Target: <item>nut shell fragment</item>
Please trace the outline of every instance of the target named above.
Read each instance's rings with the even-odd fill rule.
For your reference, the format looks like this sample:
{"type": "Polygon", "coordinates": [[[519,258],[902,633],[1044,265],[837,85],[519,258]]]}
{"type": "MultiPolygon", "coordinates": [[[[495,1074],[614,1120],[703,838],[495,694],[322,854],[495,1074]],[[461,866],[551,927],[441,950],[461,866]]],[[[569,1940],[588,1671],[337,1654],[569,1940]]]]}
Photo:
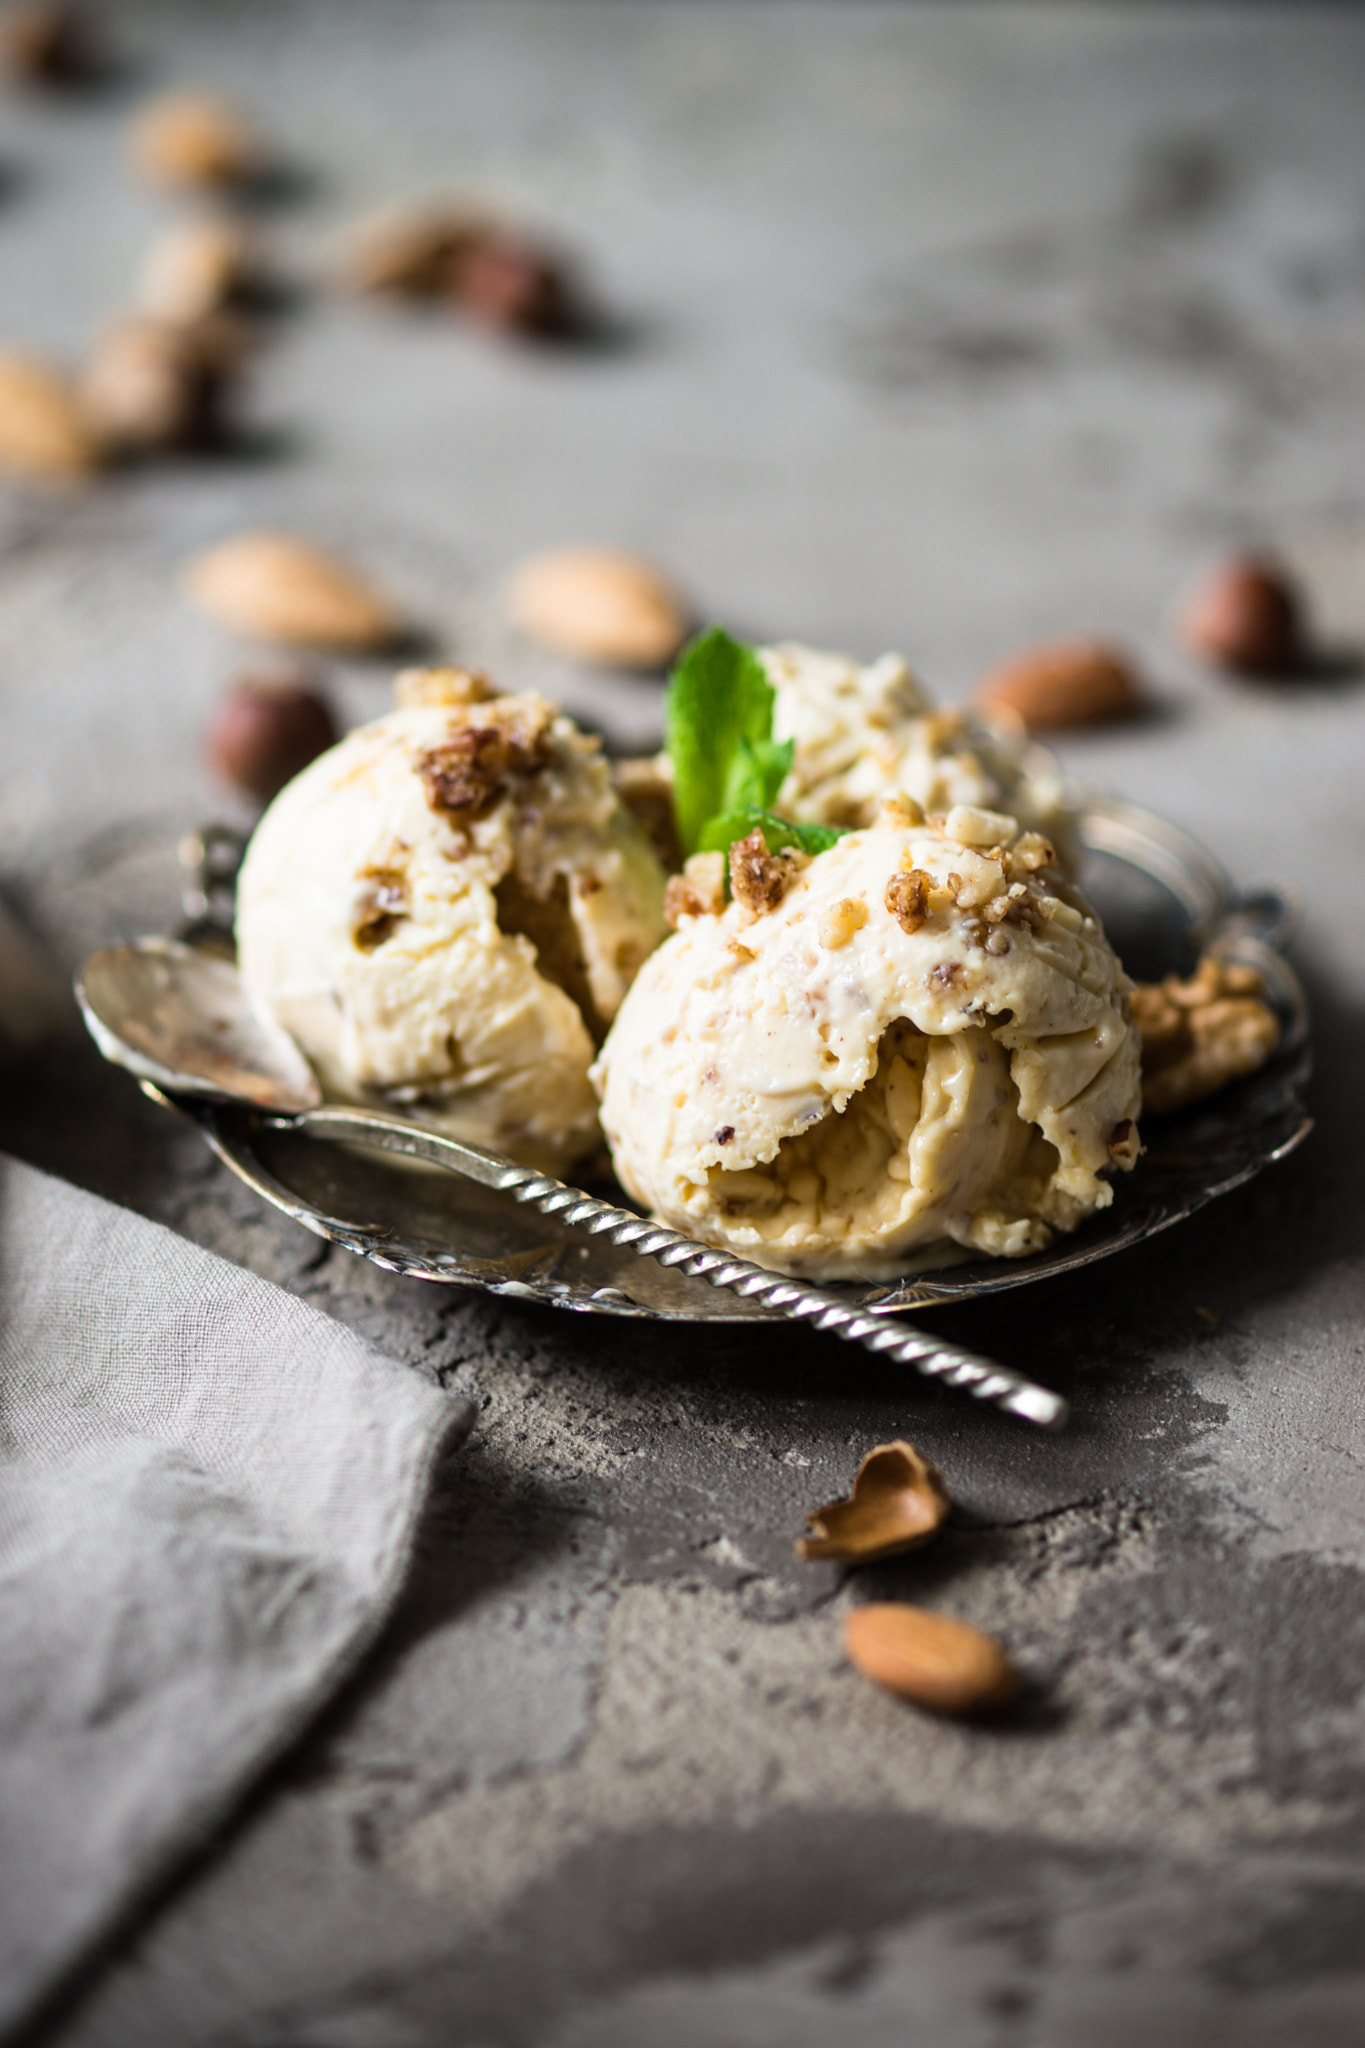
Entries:
{"type": "Polygon", "coordinates": [[[216,619],[241,633],[284,643],[334,649],[380,649],[397,639],[401,621],[392,606],[348,564],[313,544],[282,533],[250,533],[225,542],[195,559],[185,576],[185,589],[193,601],[216,619]]]}
{"type": "Polygon", "coordinates": [[[78,397],[66,377],[41,359],[18,353],[0,352],[0,472],[39,482],[72,482],[88,477],[98,468],[100,453],[97,440],[78,397]]]}
{"type": "Polygon", "coordinates": [[[845,1621],[845,1649],[851,1663],[866,1677],[918,1705],[947,1715],[965,1715],[989,1710],[1007,1703],[1019,1691],[1020,1676],[998,1641],[964,1622],[935,1612],[897,1603],[872,1603],[851,1610],[845,1621]]]}
{"type": "Polygon", "coordinates": [[[899,1440],[875,1448],[862,1459],[849,1497],[808,1513],[806,1519],[814,1534],[797,1542],[796,1553],[801,1559],[857,1563],[898,1554],[925,1543],[935,1534],[949,1511],[950,1499],[939,1471],[908,1442],[899,1440]]]}
{"type": "Polygon", "coordinates": [[[680,596],[669,581],[650,564],[630,554],[610,550],[568,549],[543,553],[524,562],[509,579],[506,596],[513,619],[527,634],[556,650],[580,659],[617,667],[650,669],[662,666],[675,654],[687,630],[687,615],[680,596]]]}

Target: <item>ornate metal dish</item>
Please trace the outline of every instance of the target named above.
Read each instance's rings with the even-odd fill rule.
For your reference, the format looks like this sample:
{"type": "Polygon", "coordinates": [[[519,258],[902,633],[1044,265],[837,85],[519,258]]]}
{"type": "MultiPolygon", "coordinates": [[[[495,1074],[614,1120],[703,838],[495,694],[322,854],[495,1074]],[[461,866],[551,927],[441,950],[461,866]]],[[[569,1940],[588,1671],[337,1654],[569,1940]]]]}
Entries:
{"type": "MultiPolygon", "coordinates": [[[[1303,1103],[1311,1058],[1303,993],[1281,950],[1294,920],[1294,906],[1279,889],[1239,897],[1212,858],[1181,830],[1138,808],[1107,800],[1091,802],[1080,815],[1079,837],[1088,857],[1083,881],[1129,969],[1144,980],[1189,969],[1200,951],[1210,947],[1259,969],[1282,1022],[1281,1046],[1267,1068],[1187,1113],[1144,1126],[1145,1153],[1137,1169],[1117,1186],[1113,1206],[1044,1252],[1024,1260],[998,1261],[933,1253],[922,1269],[891,1285],[838,1287],[853,1305],[889,1314],[1013,1289],[1109,1257],[1184,1219],[1295,1149],[1312,1127],[1303,1103]]],[[[722,1322],[775,1319],[770,1311],[599,1240],[564,1231],[508,1199],[446,1174],[406,1171],[373,1152],[362,1154],[269,1128],[250,1111],[208,1106],[197,1112],[206,1138],[223,1162],[261,1197],[315,1232],[400,1273],[537,1300],[581,1312],[722,1322]]]]}

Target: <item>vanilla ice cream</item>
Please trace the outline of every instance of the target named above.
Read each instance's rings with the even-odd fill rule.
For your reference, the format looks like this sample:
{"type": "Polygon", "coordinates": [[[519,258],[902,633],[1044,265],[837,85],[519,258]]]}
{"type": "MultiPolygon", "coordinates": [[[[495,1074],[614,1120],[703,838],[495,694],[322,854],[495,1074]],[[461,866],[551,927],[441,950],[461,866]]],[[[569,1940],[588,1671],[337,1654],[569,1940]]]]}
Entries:
{"type": "Polygon", "coordinates": [[[798,820],[848,826],[868,826],[882,798],[899,789],[936,816],[959,804],[1007,810],[1025,827],[1045,831],[1065,858],[1062,782],[1050,755],[1021,738],[974,723],[957,711],[936,711],[901,656],[889,653],[865,665],[846,655],[786,643],[756,650],[775,692],[773,737],[795,742],[794,765],[773,806],[780,815],[798,820]]]}
{"type": "Polygon", "coordinates": [[[599,745],[538,696],[496,696],[482,680],[456,671],[419,671],[399,680],[400,709],[354,732],[312,764],[275,799],[254,833],[240,877],[237,933],[242,976],[252,997],[297,1040],[330,1099],[405,1108],[426,1124],[552,1170],[564,1169],[598,1143],[595,1099],[587,1076],[594,1050],[640,965],[664,934],[662,870],[637,825],[617,802],[599,745]]]}
{"type": "Polygon", "coordinates": [[[1129,1014],[1128,981],[1086,900],[1056,871],[1049,843],[1007,815],[959,804],[934,824],[909,799],[886,800],[873,823],[813,858],[768,855],[758,835],[730,850],[734,901],[695,885],[676,932],[647,962],[623,1004],[593,1072],[617,1172],[626,1189],[670,1225],[780,1270],[820,1278],[890,1279],[917,1248],[945,1239],[991,1255],[1024,1256],[1113,1199],[1108,1173],[1136,1161],[1140,1045],[1129,1014]]]}

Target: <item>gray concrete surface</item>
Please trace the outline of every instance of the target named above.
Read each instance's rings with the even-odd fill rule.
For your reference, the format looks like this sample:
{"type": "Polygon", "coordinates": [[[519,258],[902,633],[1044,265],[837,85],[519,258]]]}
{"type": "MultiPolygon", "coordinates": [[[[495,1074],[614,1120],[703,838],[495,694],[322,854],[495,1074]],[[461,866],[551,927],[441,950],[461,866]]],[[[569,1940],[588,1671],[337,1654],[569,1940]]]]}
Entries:
{"type": "MultiPolygon", "coordinates": [[[[1072,1393],[1076,1419],[1055,1441],[953,1403],[808,1336],[592,1323],[398,1281],[266,1215],[197,1144],[76,1043],[0,1074],[0,1144],[161,1218],[301,1293],[481,1404],[481,1431],[440,1488],[404,1613],[370,1668],[305,1746],[44,2030],[66,2048],[799,2048],[840,2038],[867,2048],[1126,2048],[1358,2042],[1365,2031],[1365,1406],[1361,1398],[1365,695],[1352,660],[1295,687],[1250,689],[1200,673],[1171,642],[1168,606],[1206,555],[1251,535],[1298,562],[1334,646],[1365,643],[1365,20],[1350,11],[622,4],[292,3],[107,8],[129,67],[103,96],[0,112],[0,333],[70,350],[119,304],[134,259],[165,212],[123,173],[117,136],[139,94],[181,80],[240,90],[312,177],[266,223],[302,294],[260,365],[255,455],[146,470],[71,504],[0,496],[0,877],[68,963],[96,938],[173,918],[175,829],[226,805],[199,765],[199,726],[241,651],[179,603],[174,576],[193,547],[249,523],[295,524],[352,547],[454,652],[551,686],[632,743],[657,722],[657,689],[559,669],[500,624],[497,578],[529,546],[597,538],[651,550],[736,629],[908,653],[948,699],[991,658],[1042,632],[1100,629],[1127,637],[1150,668],[1157,709],[1143,725],[1067,742],[1067,765],[1194,828],[1242,879],[1285,874],[1309,892],[1299,958],[1316,1006],[1318,1134],[1288,1165],[1124,1260],[939,1321],[1072,1393]],[[496,195],[578,248],[616,325],[608,346],[559,355],[500,348],[444,322],[347,304],[324,289],[334,238],[353,215],[408,192],[474,188],[496,195]],[[920,1598],[1000,1630],[1031,1678],[1024,1705],[990,1728],[936,1723],[868,1689],[840,1660],[839,1615],[869,1593],[920,1598]],[[842,1490],[863,1449],[906,1432],[943,1466],[958,1512],[936,1548],[852,1580],[792,1561],[803,1510],[842,1490]]],[[[348,716],[383,705],[387,671],[360,663],[339,673],[348,716]]]]}

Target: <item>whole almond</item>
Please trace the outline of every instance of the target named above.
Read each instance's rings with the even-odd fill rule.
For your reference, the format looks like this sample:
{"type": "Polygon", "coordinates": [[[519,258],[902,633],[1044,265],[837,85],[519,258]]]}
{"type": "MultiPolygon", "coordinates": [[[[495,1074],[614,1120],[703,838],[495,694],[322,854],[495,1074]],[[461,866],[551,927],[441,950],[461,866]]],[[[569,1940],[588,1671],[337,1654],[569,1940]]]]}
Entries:
{"type": "Polygon", "coordinates": [[[146,313],[169,320],[191,321],[221,311],[252,291],[261,278],[261,262],[255,241],[245,224],[224,217],[186,221],[168,229],[150,248],[139,275],[135,298],[146,313]]]}
{"type": "Polygon", "coordinates": [[[541,553],[522,564],[508,580],[506,595],[512,618],[527,634],[551,648],[581,660],[626,668],[653,669],[664,665],[675,654],[688,628],[684,605],[674,586],[652,565],[630,554],[608,550],[573,549],[541,553]]]}
{"type": "Polygon", "coordinates": [[[187,322],[135,316],[112,327],[95,344],[81,380],[81,393],[87,417],[105,449],[117,454],[142,453],[153,449],[202,446],[220,437],[225,405],[250,345],[240,323],[219,317],[187,322]]]}
{"type": "Polygon", "coordinates": [[[851,1663],[868,1678],[918,1705],[945,1714],[970,1714],[1002,1705],[1019,1691],[1020,1677],[997,1641],[974,1627],[938,1613],[898,1603],[873,1603],[854,1608],[845,1619],[845,1649],[851,1663]]]}
{"type": "Polygon", "coordinates": [[[259,638],[320,648],[361,650],[385,647],[398,636],[401,621],[392,606],[348,564],[309,542],[284,534],[250,533],[221,544],[194,560],[185,576],[186,593],[206,612],[238,632],[259,638]]]}
{"type": "Polygon", "coordinates": [[[981,711],[1014,713],[1033,732],[1109,722],[1135,713],[1143,703],[1143,689],[1130,663],[1118,650],[1097,641],[1060,642],[1031,649],[992,671],[978,687],[974,698],[981,711]]]}
{"type": "Polygon", "coordinates": [[[187,92],[168,95],[153,102],[136,118],[129,135],[129,150],[135,170],[151,183],[174,189],[239,185],[255,179],[263,169],[265,152],[256,131],[234,104],[212,95],[187,92]]]}
{"type": "Polygon", "coordinates": [[[358,231],[342,263],[342,281],[354,291],[421,300],[439,298],[452,288],[460,262],[486,227],[481,216],[466,208],[417,208],[385,216],[358,231]]]}
{"type": "Polygon", "coordinates": [[[69,482],[89,477],[99,466],[99,445],[72,385],[62,373],[38,358],[21,353],[0,353],[0,470],[34,481],[69,482]]]}

